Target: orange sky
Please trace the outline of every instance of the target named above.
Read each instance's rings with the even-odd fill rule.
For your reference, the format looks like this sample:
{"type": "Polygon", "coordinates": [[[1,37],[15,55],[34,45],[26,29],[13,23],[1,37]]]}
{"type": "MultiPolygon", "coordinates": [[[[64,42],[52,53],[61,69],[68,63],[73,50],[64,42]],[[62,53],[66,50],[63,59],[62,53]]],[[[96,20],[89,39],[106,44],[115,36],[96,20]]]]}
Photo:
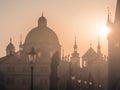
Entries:
{"type": "MultiPolygon", "coordinates": [[[[74,38],[76,34],[76,38],[77,36],[78,51],[81,57],[88,49],[91,41],[94,49],[96,50],[98,39],[98,34],[102,28],[106,23],[107,17],[107,7],[110,7],[110,10],[112,14],[112,19],[114,19],[114,15],[116,2],[118,0],[0,0],[0,49],[0,57],[2,57],[6,52],[6,47],[8,44],[11,36],[13,39],[13,43],[15,46],[17,52],[20,39],[20,35],[21,33],[23,38],[23,42],[28,32],[32,29],[37,26],[37,21],[43,11],[45,17],[47,18],[48,22],[48,27],[50,27],[58,36],[58,37],[63,50],[64,47],[65,54],[71,54],[73,50],[74,38]]],[[[107,55],[107,40],[105,37],[101,36],[101,40],[102,52],[107,55]]]]}

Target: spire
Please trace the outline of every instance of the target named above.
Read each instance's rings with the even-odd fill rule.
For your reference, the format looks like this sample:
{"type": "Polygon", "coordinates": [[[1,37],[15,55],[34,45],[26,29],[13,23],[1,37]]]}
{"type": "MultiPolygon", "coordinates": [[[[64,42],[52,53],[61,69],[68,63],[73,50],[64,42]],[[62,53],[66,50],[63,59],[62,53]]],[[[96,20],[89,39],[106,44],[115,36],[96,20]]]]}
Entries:
{"type": "Polygon", "coordinates": [[[64,59],[64,48],[62,52],[63,53],[62,58],[63,61],[64,59]]]}
{"type": "Polygon", "coordinates": [[[15,48],[13,44],[12,43],[12,38],[10,38],[10,43],[7,45],[6,50],[6,55],[10,55],[14,54],[15,50],[15,48]]]}
{"type": "Polygon", "coordinates": [[[22,44],[22,33],[20,36],[20,44],[22,44]]]}
{"type": "Polygon", "coordinates": [[[90,42],[90,48],[92,48],[92,42],[90,42]]]}
{"type": "Polygon", "coordinates": [[[97,52],[99,54],[101,54],[101,49],[100,40],[100,36],[98,36],[98,41],[97,52]]]}
{"type": "Polygon", "coordinates": [[[47,25],[47,19],[43,16],[43,12],[42,11],[42,15],[38,20],[38,26],[41,27],[46,27],[47,25]]]}
{"type": "Polygon", "coordinates": [[[120,21],[120,0],[117,0],[116,8],[115,17],[115,23],[119,23],[120,21]]]}
{"type": "Polygon", "coordinates": [[[10,36],[10,43],[12,43],[12,38],[10,36]]]}
{"type": "Polygon", "coordinates": [[[23,50],[22,39],[22,33],[20,36],[20,40],[19,49],[20,51],[23,50]]]}
{"type": "Polygon", "coordinates": [[[42,10],[42,17],[44,17],[43,12],[42,10]]]}
{"type": "Polygon", "coordinates": [[[75,39],[74,48],[74,52],[77,52],[77,46],[76,41],[76,37],[75,35],[75,39]]]}
{"type": "Polygon", "coordinates": [[[108,9],[108,14],[107,23],[111,22],[110,21],[110,15],[109,6],[108,9]]]}
{"type": "Polygon", "coordinates": [[[108,28],[112,22],[111,19],[111,15],[109,7],[107,8],[108,10],[108,12],[107,23],[108,28]]]}

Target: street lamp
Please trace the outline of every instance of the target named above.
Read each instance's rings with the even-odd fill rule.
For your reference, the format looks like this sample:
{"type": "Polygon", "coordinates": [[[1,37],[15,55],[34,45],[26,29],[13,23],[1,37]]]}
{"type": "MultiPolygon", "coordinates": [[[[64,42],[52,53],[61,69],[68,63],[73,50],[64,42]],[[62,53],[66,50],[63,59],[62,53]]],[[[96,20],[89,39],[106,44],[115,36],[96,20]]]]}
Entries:
{"type": "Polygon", "coordinates": [[[35,52],[34,47],[32,47],[30,52],[28,54],[29,61],[30,65],[31,73],[31,90],[33,90],[33,76],[34,64],[36,60],[37,53],[35,52]]]}
{"type": "Polygon", "coordinates": [[[97,87],[101,88],[103,86],[101,84],[97,87]]]}
{"type": "Polygon", "coordinates": [[[87,83],[87,81],[84,81],[85,86],[87,83]]]}
{"type": "Polygon", "coordinates": [[[71,80],[72,80],[71,84],[72,86],[72,90],[75,90],[76,88],[76,82],[75,81],[76,77],[75,76],[71,76],[71,80]]]}
{"type": "Polygon", "coordinates": [[[75,76],[71,76],[71,78],[74,82],[75,79],[75,76]]]}
{"type": "Polygon", "coordinates": [[[79,78],[77,81],[77,85],[78,89],[76,90],[81,90],[82,85],[81,84],[82,82],[79,78]]]}
{"type": "Polygon", "coordinates": [[[93,82],[90,81],[89,84],[89,90],[93,90],[93,82]]]}
{"type": "Polygon", "coordinates": [[[102,90],[102,85],[100,83],[98,86],[99,90],[102,90]]]}
{"type": "Polygon", "coordinates": [[[84,90],[87,90],[88,88],[88,82],[86,81],[84,81],[84,90]]]}
{"type": "Polygon", "coordinates": [[[78,81],[79,85],[81,82],[80,78],[78,81]]]}
{"type": "Polygon", "coordinates": [[[92,85],[94,83],[90,82],[89,81],[89,85],[92,85]]]}

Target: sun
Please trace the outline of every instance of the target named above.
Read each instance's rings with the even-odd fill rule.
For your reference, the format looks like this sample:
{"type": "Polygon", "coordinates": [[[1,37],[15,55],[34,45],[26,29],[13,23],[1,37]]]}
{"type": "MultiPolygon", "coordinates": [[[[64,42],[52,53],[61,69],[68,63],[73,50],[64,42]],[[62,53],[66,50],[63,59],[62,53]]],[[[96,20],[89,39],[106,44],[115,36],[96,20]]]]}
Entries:
{"type": "Polygon", "coordinates": [[[100,29],[99,34],[101,37],[105,37],[106,38],[110,32],[110,28],[105,25],[102,25],[100,29]]]}

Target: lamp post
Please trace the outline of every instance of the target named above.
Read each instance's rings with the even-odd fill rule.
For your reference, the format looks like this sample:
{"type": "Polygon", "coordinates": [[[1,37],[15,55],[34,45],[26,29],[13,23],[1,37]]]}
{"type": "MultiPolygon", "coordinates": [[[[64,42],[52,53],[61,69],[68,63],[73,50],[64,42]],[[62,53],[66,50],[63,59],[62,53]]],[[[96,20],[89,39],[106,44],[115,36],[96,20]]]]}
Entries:
{"type": "Polygon", "coordinates": [[[87,86],[88,82],[86,81],[84,81],[84,90],[87,90],[88,88],[88,84],[87,86]]]}
{"type": "Polygon", "coordinates": [[[71,81],[72,89],[73,90],[77,89],[76,88],[76,82],[75,81],[76,77],[75,76],[71,76],[71,79],[72,83],[71,81]]]}
{"type": "Polygon", "coordinates": [[[89,90],[93,90],[93,82],[90,81],[89,84],[89,90]]]}
{"type": "Polygon", "coordinates": [[[36,60],[37,53],[35,51],[33,47],[32,47],[30,52],[28,54],[29,61],[30,65],[31,73],[31,90],[33,90],[33,76],[34,64],[36,60]]]}
{"type": "Polygon", "coordinates": [[[78,88],[77,90],[81,90],[82,89],[81,86],[82,88],[81,82],[83,82],[79,79],[77,80],[78,88]]]}
{"type": "Polygon", "coordinates": [[[98,90],[102,90],[102,85],[100,83],[98,86],[98,90]]]}

